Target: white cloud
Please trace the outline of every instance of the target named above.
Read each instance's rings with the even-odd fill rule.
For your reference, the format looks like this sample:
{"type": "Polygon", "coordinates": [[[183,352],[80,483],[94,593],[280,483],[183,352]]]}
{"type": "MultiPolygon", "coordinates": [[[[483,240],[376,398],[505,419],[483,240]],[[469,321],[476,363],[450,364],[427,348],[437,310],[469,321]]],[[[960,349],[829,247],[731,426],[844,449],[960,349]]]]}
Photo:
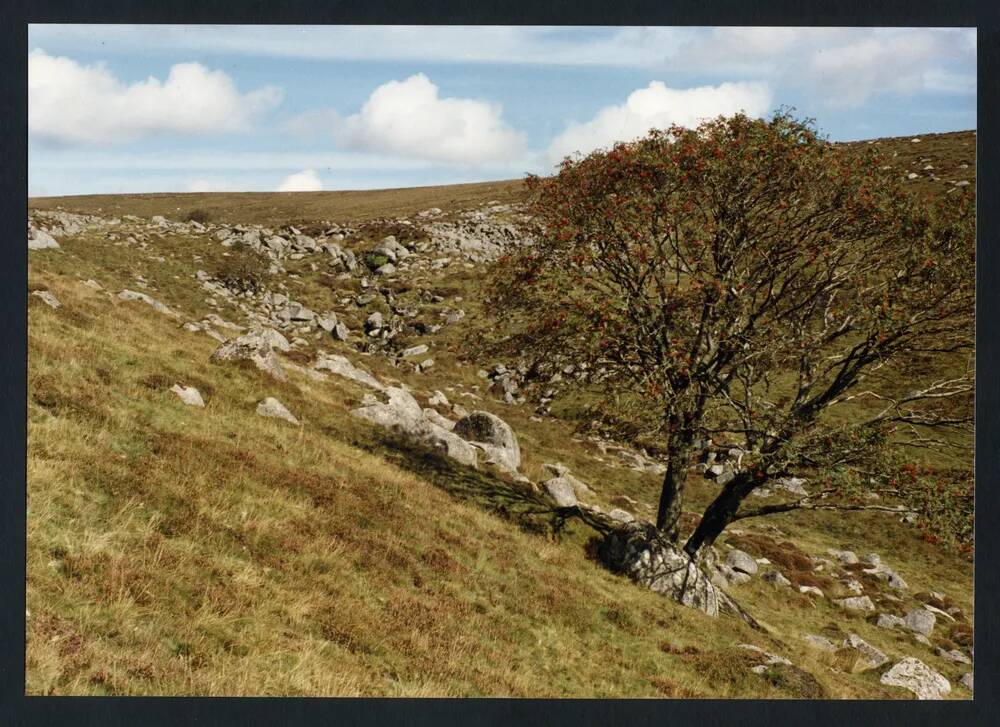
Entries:
{"type": "Polygon", "coordinates": [[[95,35],[100,37],[111,52],[149,52],[154,49],[185,52],[337,60],[390,60],[430,62],[540,63],[562,65],[642,67],[657,65],[696,29],[667,27],[637,27],[603,28],[508,26],[402,26],[316,25],[312,26],[182,25],[75,25],[46,24],[29,26],[30,43],[83,51],[93,49],[95,35]]]}
{"type": "Polygon", "coordinates": [[[704,72],[764,79],[776,86],[797,88],[829,107],[856,107],[874,96],[885,93],[912,95],[922,92],[975,93],[976,29],[910,28],[788,28],[747,27],[743,28],[716,28],[696,35],[683,44],[667,63],[673,71],[691,73],[704,72]]]}
{"type": "Polygon", "coordinates": [[[279,104],[282,94],[281,90],[270,85],[241,95],[231,78],[222,71],[211,70],[198,63],[180,63],[172,66],[165,81],[152,77],[126,86],[103,65],[82,65],[69,58],[49,55],[44,50],[36,50],[28,55],[29,132],[38,139],[66,143],[102,143],[131,141],[152,135],[168,133],[188,135],[249,130],[255,117],[279,104]]]}
{"type": "Polygon", "coordinates": [[[477,164],[516,157],[524,153],[525,136],[509,127],[502,118],[502,110],[499,105],[476,99],[441,97],[437,86],[423,74],[416,74],[402,81],[390,81],[375,89],[358,113],[335,121],[333,125],[334,138],[346,148],[384,154],[392,154],[454,164],[477,164]]]}
{"type": "Polygon", "coordinates": [[[743,111],[752,116],[761,116],[770,110],[772,95],[767,84],[753,82],[723,83],[716,86],[705,86],[686,89],[673,89],[658,81],[653,81],[646,87],[632,92],[623,104],[603,108],[588,122],[570,124],[549,146],[549,158],[554,161],[578,151],[584,154],[620,141],[628,141],[645,135],[652,128],[663,128],[675,123],[684,126],[694,126],[704,119],[743,111]]]}
{"type": "Polygon", "coordinates": [[[322,181],[319,177],[315,170],[309,169],[287,176],[278,187],[276,191],[284,192],[322,191],[323,187],[322,181]]]}
{"type": "Polygon", "coordinates": [[[853,38],[844,43],[815,48],[802,68],[803,78],[823,94],[828,105],[836,107],[857,107],[874,94],[887,92],[910,95],[926,90],[945,91],[935,80],[951,75],[941,67],[941,63],[964,52],[961,36],[923,30],[890,31],[859,38],[853,38]]]}

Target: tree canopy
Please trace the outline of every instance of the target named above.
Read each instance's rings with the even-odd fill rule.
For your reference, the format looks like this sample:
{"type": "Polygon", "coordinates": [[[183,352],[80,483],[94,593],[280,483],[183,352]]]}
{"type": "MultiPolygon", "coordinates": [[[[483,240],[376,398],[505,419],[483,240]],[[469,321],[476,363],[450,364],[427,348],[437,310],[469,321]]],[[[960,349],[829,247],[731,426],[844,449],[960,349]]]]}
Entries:
{"type": "Polygon", "coordinates": [[[553,177],[529,177],[534,242],[512,249],[497,266],[495,308],[505,321],[497,347],[529,358],[533,375],[544,378],[569,363],[586,373],[568,382],[600,395],[593,413],[622,437],[658,441],[667,467],[658,511],[657,528],[676,541],[691,459],[709,443],[741,451],[736,469],[685,545],[692,556],[736,518],[806,507],[885,507],[861,502],[861,491],[880,492],[930,511],[928,497],[914,495],[927,481],[958,483],[956,507],[971,507],[971,478],[960,475],[901,476],[905,447],[963,447],[969,438],[936,432],[972,428],[975,240],[973,195],[957,189],[934,205],[907,194],[901,179],[875,152],[828,143],[809,124],[781,111],[765,121],[740,115],[709,120],[694,129],[653,130],[643,139],[565,160],[553,177]],[[740,506],[751,492],[778,478],[801,474],[821,486],[810,497],[750,511],[740,506]]]}

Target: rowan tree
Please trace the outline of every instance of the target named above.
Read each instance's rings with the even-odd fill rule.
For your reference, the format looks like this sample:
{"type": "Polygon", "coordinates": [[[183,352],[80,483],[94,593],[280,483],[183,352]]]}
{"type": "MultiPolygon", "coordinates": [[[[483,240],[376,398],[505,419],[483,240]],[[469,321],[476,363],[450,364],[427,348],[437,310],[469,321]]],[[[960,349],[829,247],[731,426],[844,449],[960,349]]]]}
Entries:
{"type": "MultiPolygon", "coordinates": [[[[662,534],[676,543],[692,457],[709,442],[742,450],[735,476],[722,487],[684,546],[693,557],[735,519],[805,508],[890,508],[862,496],[873,491],[917,508],[935,475],[907,476],[901,468],[908,447],[963,447],[969,432],[954,437],[943,430],[971,428],[974,283],[974,221],[972,195],[958,188],[933,204],[906,193],[900,170],[889,169],[876,152],[828,143],[806,122],[780,111],[767,121],[739,115],[706,121],[694,129],[653,130],[645,138],[565,160],[553,177],[528,177],[534,242],[512,249],[497,265],[494,304],[505,323],[496,348],[524,355],[536,377],[573,363],[577,377],[566,381],[600,397],[594,411],[627,435],[657,442],[666,466],[656,524],[662,534]],[[818,488],[810,497],[747,510],[746,497],[776,479],[802,473],[818,488]]],[[[952,501],[971,504],[971,479],[950,478],[970,485],[952,501]]]]}

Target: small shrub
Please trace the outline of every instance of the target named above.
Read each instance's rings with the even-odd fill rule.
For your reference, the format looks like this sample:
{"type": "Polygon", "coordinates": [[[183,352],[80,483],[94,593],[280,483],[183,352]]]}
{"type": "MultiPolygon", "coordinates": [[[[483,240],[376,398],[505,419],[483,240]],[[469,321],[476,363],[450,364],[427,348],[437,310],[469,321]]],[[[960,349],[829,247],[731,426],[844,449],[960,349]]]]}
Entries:
{"type": "Polygon", "coordinates": [[[370,251],[365,254],[364,258],[366,266],[371,270],[375,270],[390,262],[390,258],[384,253],[374,251],[370,251]]]}

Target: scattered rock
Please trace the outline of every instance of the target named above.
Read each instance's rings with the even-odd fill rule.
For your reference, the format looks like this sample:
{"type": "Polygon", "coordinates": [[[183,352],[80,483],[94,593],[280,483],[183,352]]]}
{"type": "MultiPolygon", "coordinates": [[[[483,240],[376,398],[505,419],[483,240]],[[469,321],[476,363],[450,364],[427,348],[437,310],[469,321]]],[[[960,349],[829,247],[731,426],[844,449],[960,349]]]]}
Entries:
{"type": "Polygon", "coordinates": [[[763,580],[777,586],[783,586],[787,587],[791,585],[790,580],[783,575],[780,571],[772,570],[764,573],[761,577],[763,580]]]}
{"type": "Polygon", "coordinates": [[[915,694],[919,700],[941,699],[952,690],[950,684],[945,678],[918,659],[911,657],[907,657],[897,663],[883,675],[880,680],[882,684],[904,688],[915,694]]]}
{"type": "Polygon", "coordinates": [[[837,562],[843,565],[855,565],[860,561],[854,552],[846,550],[844,551],[831,550],[833,549],[827,551],[837,562]]]}
{"type": "MultiPolygon", "coordinates": [[[[924,604],[924,608],[934,614],[939,615],[943,617],[947,620],[953,622],[955,621],[955,617],[940,608],[930,604],[924,604]]],[[[944,599],[938,599],[940,601],[944,599]]]]}
{"type": "Polygon", "coordinates": [[[973,672],[967,672],[960,678],[960,684],[969,691],[972,692],[973,690],[973,672]]]}
{"type": "Polygon", "coordinates": [[[773,481],[772,486],[776,489],[780,489],[799,496],[804,497],[809,495],[808,491],[803,487],[807,480],[797,477],[783,477],[773,481]]]}
{"type": "Polygon", "coordinates": [[[623,523],[629,523],[634,522],[636,518],[631,513],[619,508],[615,508],[609,511],[608,516],[613,520],[623,523]]]}
{"type": "Polygon", "coordinates": [[[734,570],[751,575],[756,574],[758,570],[758,566],[755,560],[749,555],[743,551],[735,549],[727,552],[724,563],[734,570]]]}
{"type": "Polygon", "coordinates": [[[904,619],[898,616],[892,615],[893,614],[880,613],[876,621],[876,626],[886,629],[893,629],[904,626],[904,619]]]}
{"type": "Polygon", "coordinates": [[[517,472],[521,463],[521,456],[517,439],[511,427],[496,415],[483,411],[474,411],[456,422],[454,433],[480,448],[488,455],[488,460],[512,472],[517,472]]]}
{"type": "Polygon", "coordinates": [[[277,380],[285,381],[287,377],[266,336],[260,332],[255,331],[243,335],[231,341],[227,341],[213,353],[211,359],[215,362],[223,362],[243,360],[251,361],[261,370],[267,373],[277,380]]]}
{"type": "Polygon", "coordinates": [[[264,339],[271,348],[285,352],[289,352],[291,347],[286,337],[278,331],[272,328],[262,328],[254,332],[258,334],[264,339]]]}
{"type": "Polygon", "coordinates": [[[32,292],[32,296],[36,297],[43,301],[47,305],[54,309],[58,309],[61,305],[61,304],[54,294],[47,290],[37,290],[32,292]]]}
{"type": "Polygon", "coordinates": [[[738,648],[753,652],[761,656],[766,665],[771,665],[776,664],[791,665],[791,661],[784,657],[770,653],[755,645],[745,643],[741,643],[736,646],[738,648]]]}
{"type": "Polygon", "coordinates": [[[446,396],[440,391],[435,390],[432,395],[432,396],[428,398],[428,404],[433,407],[440,406],[448,408],[450,404],[446,396]]]}
{"type": "Polygon", "coordinates": [[[176,383],[170,390],[176,394],[184,404],[189,406],[204,407],[205,404],[201,395],[197,388],[193,387],[187,387],[176,383]]]}
{"type": "Polygon", "coordinates": [[[803,585],[799,585],[799,592],[803,594],[808,594],[817,596],[823,599],[824,595],[822,590],[817,587],[813,586],[803,585]]]}
{"type": "Polygon", "coordinates": [[[477,463],[477,449],[452,432],[427,420],[418,402],[405,390],[395,387],[383,388],[381,393],[386,399],[381,401],[370,395],[366,397],[365,405],[352,411],[352,414],[389,429],[417,443],[428,447],[463,464],[475,467],[477,463]]]}
{"type": "Polygon", "coordinates": [[[59,243],[47,232],[41,229],[33,228],[28,231],[27,245],[29,250],[60,249],[59,243]]]}
{"type": "Polygon", "coordinates": [[[299,422],[279,400],[273,397],[267,397],[258,404],[256,411],[258,415],[266,417],[279,418],[297,426],[299,422]]]}
{"type": "Polygon", "coordinates": [[[555,477],[544,482],[543,486],[559,508],[575,507],[579,505],[572,483],[564,477],[555,477]]]}
{"type": "Polygon", "coordinates": [[[117,294],[119,299],[125,301],[140,301],[150,306],[158,312],[173,317],[179,317],[174,312],[165,305],[146,294],[126,289],[117,294]]]}
{"type": "Polygon", "coordinates": [[[888,661],[888,657],[882,652],[869,644],[855,634],[850,634],[843,643],[843,647],[837,651],[837,663],[846,671],[853,673],[858,673],[877,668],[888,661]]]}
{"type": "Polygon", "coordinates": [[[323,354],[314,365],[315,369],[329,371],[337,375],[354,381],[377,391],[384,391],[385,387],[372,375],[354,366],[348,359],[341,355],[323,354]]]}
{"type": "Polygon", "coordinates": [[[428,352],[429,348],[426,344],[422,344],[410,347],[403,350],[399,353],[400,358],[407,358],[421,355],[428,352]]]}
{"type": "Polygon", "coordinates": [[[871,612],[875,612],[875,607],[870,597],[866,596],[856,596],[835,600],[837,604],[849,611],[871,612]]]}
{"type": "Polygon", "coordinates": [[[936,623],[936,618],[934,614],[924,608],[918,608],[907,613],[904,618],[904,627],[911,631],[928,637],[932,632],[936,623]]]}
{"type": "Polygon", "coordinates": [[[956,663],[971,664],[972,662],[970,658],[962,652],[956,649],[946,650],[939,647],[936,651],[937,655],[945,659],[956,663]]]}

